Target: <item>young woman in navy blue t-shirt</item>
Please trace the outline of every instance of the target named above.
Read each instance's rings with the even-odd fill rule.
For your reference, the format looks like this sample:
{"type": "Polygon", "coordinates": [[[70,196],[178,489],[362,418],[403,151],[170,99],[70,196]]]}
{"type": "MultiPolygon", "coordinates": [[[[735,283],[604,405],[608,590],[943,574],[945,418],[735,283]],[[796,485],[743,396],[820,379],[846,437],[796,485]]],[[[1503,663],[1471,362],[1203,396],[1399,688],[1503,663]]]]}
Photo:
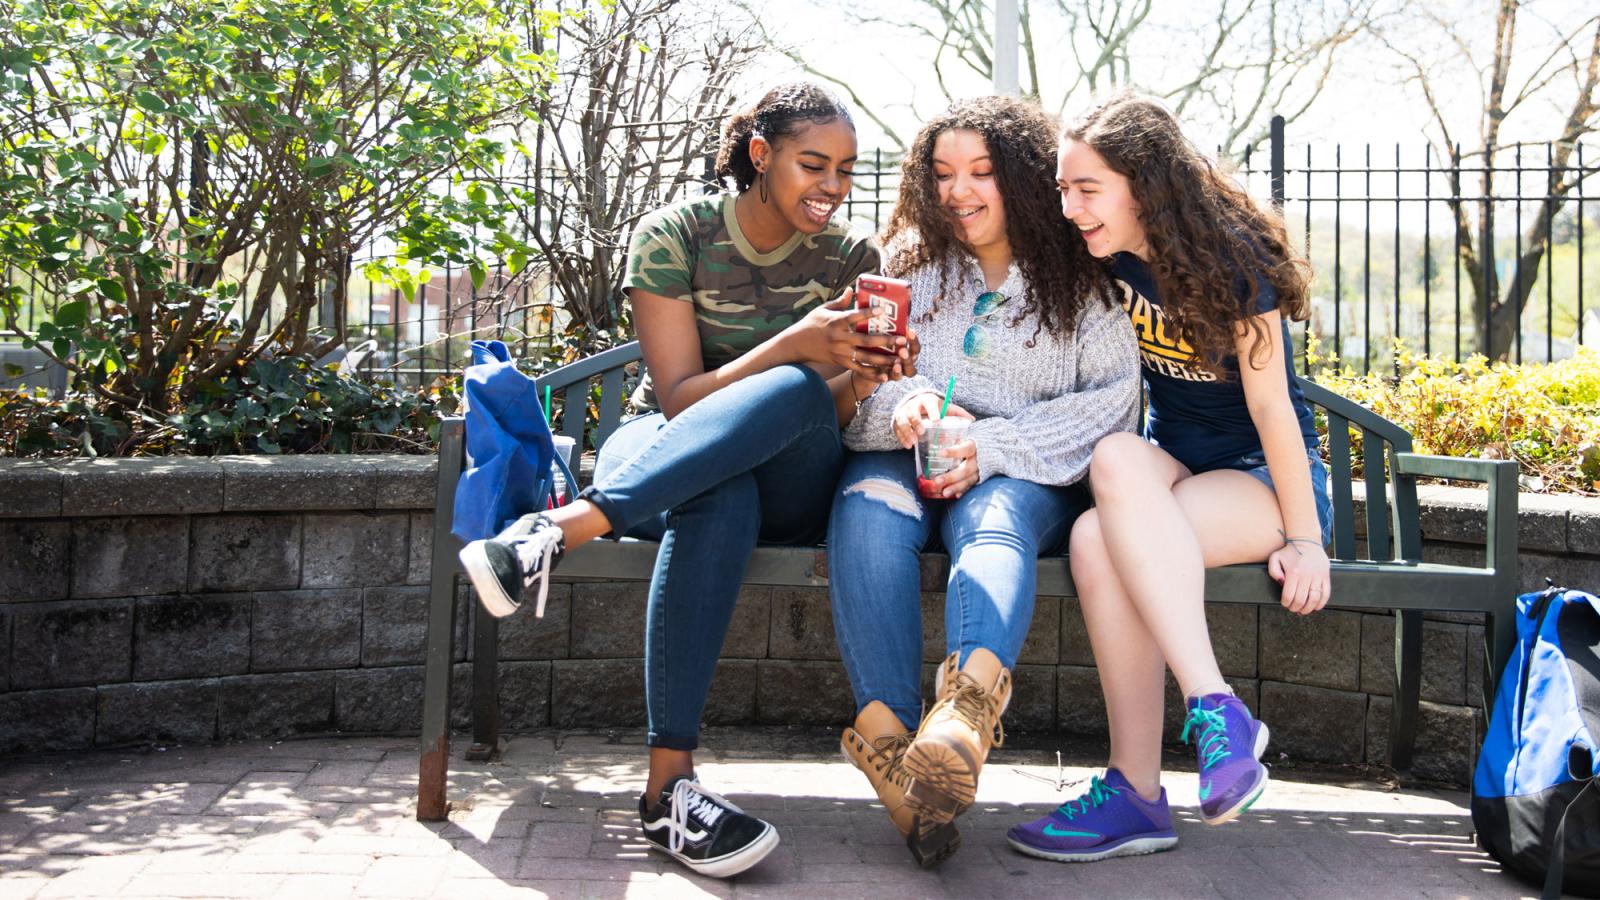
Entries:
{"type": "Polygon", "coordinates": [[[1020,852],[1068,862],[1166,850],[1178,842],[1159,777],[1165,669],[1170,667],[1187,701],[1184,737],[1197,746],[1200,808],[1208,825],[1230,821],[1260,797],[1268,776],[1259,761],[1269,735],[1224,680],[1215,658],[1202,605],[1205,567],[1264,561],[1283,587],[1282,605],[1303,616],[1322,608],[1329,600],[1329,560],[1324,550],[1332,515],[1312,415],[1293,377],[1286,319],[1306,317],[1308,269],[1291,249],[1280,217],[1262,208],[1188,141],[1169,112],[1150,99],[1124,94],[1093,110],[1065,130],[1057,162],[1064,215],[1076,225],[1091,254],[1109,262],[1138,338],[1148,397],[1145,437],[1114,433],[1096,445],[1089,472],[1096,508],[1079,519],[1071,535],[1069,557],[1103,688],[1112,740],[1108,769],[1085,793],[1040,820],[1012,828],[1007,838],[1020,852]]]}

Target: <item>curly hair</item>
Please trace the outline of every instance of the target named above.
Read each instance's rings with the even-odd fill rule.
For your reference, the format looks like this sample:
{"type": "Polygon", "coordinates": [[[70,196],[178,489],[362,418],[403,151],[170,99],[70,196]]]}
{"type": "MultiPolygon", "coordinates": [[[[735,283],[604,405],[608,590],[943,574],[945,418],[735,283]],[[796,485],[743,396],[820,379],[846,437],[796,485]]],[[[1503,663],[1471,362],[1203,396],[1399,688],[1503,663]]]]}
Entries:
{"type": "Polygon", "coordinates": [[[756,181],[757,173],[749,151],[752,138],[758,135],[774,144],[797,133],[804,123],[818,124],[841,120],[854,127],[850,111],[839,98],[824,88],[808,82],[791,82],[774,87],[751,107],[732,116],[725,126],[715,165],[716,174],[725,184],[731,181],[738,192],[743,193],[756,181]]]}
{"type": "Polygon", "coordinates": [[[1055,185],[1056,138],[1054,122],[1033,103],[1006,96],[990,96],[962,101],[926,123],[917,134],[903,163],[900,194],[880,240],[891,251],[884,272],[899,276],[936,261],[941,265],[940,291],[928,315],[937,310],[948,289],[949,267],[942,265],[953,251],[971,254],[959,235],[954,215],[941,204],[933,170],[933,148],[940,134],[963,129],[977,133],[986,145],[1004,208],[1007,238],[1025,283],[1023,302],[1012,322],[1036,312],[1040,325],[1055,335],[1070,335],[1086,302],[1096,298],[1108,306],[1113,302],[1110,278],[1088,252],[1075,227],[1063,217],[1055,185]]]}
{"type": "MultiPolygon", "coordinates": [[[[1186,138],[1174,116],[1156,100],[1125,92],[1094,108],[1065,128],[1062,137],[1093,148],[1109,168],[1127,178],[1148,241],[1150,262],[1163,307],[1181,337],[1194,349],[1194,364],[1220,378],[1228,374],[1221,363],[1235,351],[1241,292],[1247,292],[1246,309],[1254,309],[1263,277],[1276,294],[1280,313],[1294,321],[1308,318],[1310,268],[1290,244],[1281,215],[1263,208],[1186,138]]],[[[1252,335],[1249,363],[1259,369],[1270,346],[1266,327],[1256,316],[1247,316],[1252,335]]]]}

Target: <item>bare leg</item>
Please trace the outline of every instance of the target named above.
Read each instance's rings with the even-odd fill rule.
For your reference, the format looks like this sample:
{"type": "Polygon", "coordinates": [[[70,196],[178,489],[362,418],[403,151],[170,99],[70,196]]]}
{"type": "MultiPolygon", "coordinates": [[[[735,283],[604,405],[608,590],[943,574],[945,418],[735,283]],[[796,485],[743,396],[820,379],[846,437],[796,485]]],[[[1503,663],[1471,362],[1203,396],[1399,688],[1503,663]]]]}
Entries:
{"type": "Polygon", "coordinates": [[[678,775],[693,776],[694,768],[692,751],[687,751],[656,747],[652,747],[649,754],[650,768],[645,789],[645,797],[652,806],[658,799],[667,782],[678,775]]]}
{"type": "Polygon", "coordinates": [[[562,531],[564,548],[568,551],[612,531],[613,527],[598,506],[585,499],[578,499],[565,506],[550,510],[545,513],[562,531]]]}
{"type": "Polygon", "coordinates": [[[1274,491],[1242,472],[1216,471],[1193,476],[1167,453],[1129,433],[1106,437],[1096,448],[1091,466],[1100,530],[1107,555],[1127,597],[1152,636],[1185,694],[1223,681],[1212,650],[1203,607],[1205,566],[1263,560],[1281,544],[1281,519],[1274,491]]]}
{"type": "Polygon", "coordinates": [[[1080,516],[1071,533],[1069,560],[1091,642],[1107,710],[1111,747],[1109,766],[1118,769],[1141,796],[1152,802],[1159,797],[1163,716],[1165,660],[1151,632],[1128,597],[1107,555],[1096,509],[1080,516]]]}
{"type": "Polygon", "coordinates": [[[1111,742],[1110,766],[1117,768],[1146,800],[1157,797],[1160,783],[1160,741],[1163,722],[1164,664],[1171,666],[1185,694],[1223,681],[1212,650],[1203,610],[1203,567],[1259,561],[1280,545],[1278,501],[1271,490],[1242,472],[1221,471],[1192,476],[1168,454],[1131,436],[1129,441],[1109,439],[1096,449],[1094,476],[1098,506],[1079,520],[1073,532],[1069,557],[1106,700],[1111,742]],[[1116,565],[1108,548],[1104,516],[1136,519],[1134,564],[1128,571],[1116,565]],[[1151,548],[1160,548],[1160,565],[1151,565],[1151,548]]]}

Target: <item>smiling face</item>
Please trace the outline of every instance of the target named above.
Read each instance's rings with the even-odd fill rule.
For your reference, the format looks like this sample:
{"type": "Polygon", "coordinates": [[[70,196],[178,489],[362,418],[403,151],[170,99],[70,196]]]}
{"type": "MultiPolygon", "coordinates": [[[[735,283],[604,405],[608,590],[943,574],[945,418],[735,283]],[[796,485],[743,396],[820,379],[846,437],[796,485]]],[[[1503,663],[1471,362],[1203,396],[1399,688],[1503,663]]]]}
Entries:
{"type": "Polygon", "coordinates": [[[1008,245],[1005,212],[988,147],[979,132],[963,129],[945,131],[936,138],[932,151],[932,170],[940,205],[956,221],[960,238],[971,250],[1008,245]]]}
{"type": "Polygon", "coordinates": [[[751,159],[758,170],[765,173],[768,206],[796,230],[810,234],[822,232],[850,190],[857,153],[856,135],[852,124],[843,118],[824,122],[801,124],[796,132],[772,143],[759,136],[752,139],[750,147],[751,159]]]}
{"type": "Polygon", "coordinates": [[[1057,180],[1061,193],[1063,215],[1079,228],[1089,251],[1095,257],[1104,258],[1118,252],[1128,252],[1147,261],[1148,245],[1146,231],[1139,219],[1139,208],[1133,197],[1129,179],[1109,167],[1098,153],[1081,141],[1063,139],[1058,155],[1057,180]]]}

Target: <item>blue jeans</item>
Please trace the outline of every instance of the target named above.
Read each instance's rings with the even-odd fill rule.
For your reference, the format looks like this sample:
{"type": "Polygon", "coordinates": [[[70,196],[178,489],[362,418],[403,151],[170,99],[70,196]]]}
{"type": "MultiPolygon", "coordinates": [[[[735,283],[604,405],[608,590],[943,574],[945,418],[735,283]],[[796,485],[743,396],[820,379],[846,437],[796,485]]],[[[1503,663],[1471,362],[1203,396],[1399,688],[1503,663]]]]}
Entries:
{"type": "Polygon", "coordinates": [[[946,654],[959,651],[963,663],[974,649],[986,648],[1007,668],[1014,668],[1033,615],[1037,557],[1060,551],[1077,516],[1089,507],[1089,494],[1082,484],[1061,488],[995,475],[954,501],[923,499],[916,490],[911,451],[848,454],[830,517],[828,547],[831,598],[837,639],[855,698],[857,712],[874,699],[887,705],[909,729],[920,721],[923,642],[920,551],[940,544],[949,551],[951,566],[945,597],[946,654]]]}
{"type": "Polygon", "coordinates": [[[700,719],[748,559],[757,542],[814,544],[824,533],[831,492],[843,462],[835,406],[825,381],[807,366],[784,365],[741,380],[704,397],[670,421],[657,412],[623,423],[598,452],[594,484],[579,495],[598,506],[615,529],[611,534],[661,541],[649,590],[645,639],[645,680],[649,746],[686,750],[697,747],[700,719]]]}

